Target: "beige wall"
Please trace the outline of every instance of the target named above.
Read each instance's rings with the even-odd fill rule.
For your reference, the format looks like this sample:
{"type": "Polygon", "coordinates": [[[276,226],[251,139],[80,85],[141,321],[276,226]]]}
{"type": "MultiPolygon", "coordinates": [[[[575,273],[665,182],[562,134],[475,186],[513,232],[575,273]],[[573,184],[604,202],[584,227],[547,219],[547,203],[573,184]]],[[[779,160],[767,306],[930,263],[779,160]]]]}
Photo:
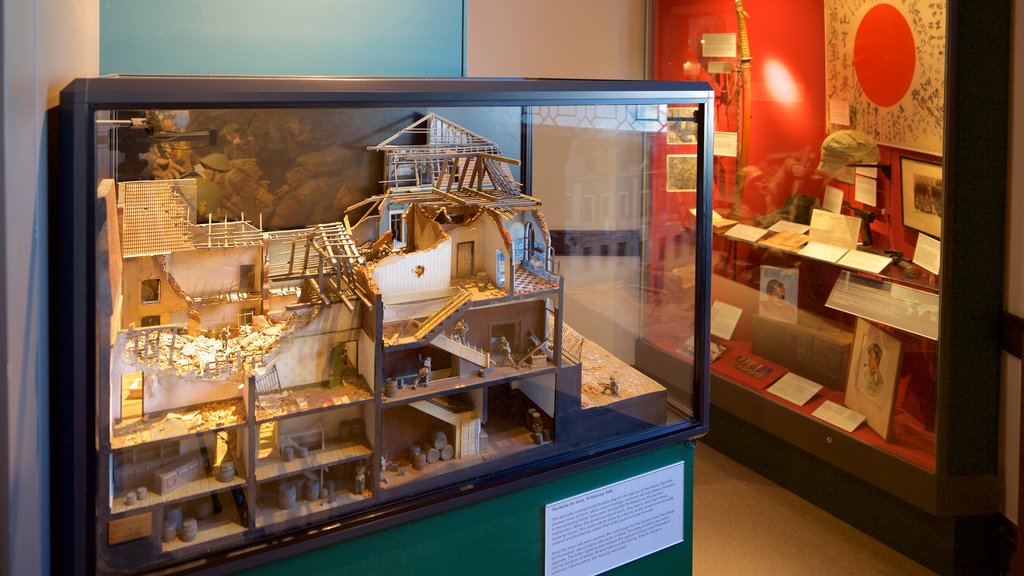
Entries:
{"type": "Polygon", "coordinates": [[[523,77],[637,79],[643,78],[644,0],[521,0],[513,3],[497,0],[467,0],[467,24],[466,75],[489,77],[502,76],[523,77]]]}
{"type": "Polygon", "coordinates": [[[3,0],[3,166],[3,246],[6,262],[6,301],[7,413],[4,418],[8,444],[4,450],[9,491],[0,512],[8,523],[17,518],[17,525],[6,526],[9,557],[0,556],[0,574],[46,574],[49,570],[49,508],[47,493],[49,489],[47,404],[46,305],[47,230],[46,219],[46,110],[58,103],[58,92],[74,77],[98,74],[99,53],[99,2],[95,0],[70,1],[50,0],[3,0]]]}

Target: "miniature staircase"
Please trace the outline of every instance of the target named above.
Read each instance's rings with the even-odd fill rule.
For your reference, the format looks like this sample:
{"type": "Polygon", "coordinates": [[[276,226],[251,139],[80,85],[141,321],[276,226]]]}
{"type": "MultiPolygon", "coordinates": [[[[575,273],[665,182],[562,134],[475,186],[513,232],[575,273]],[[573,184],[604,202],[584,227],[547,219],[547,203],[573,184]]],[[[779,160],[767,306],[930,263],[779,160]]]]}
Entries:
{"type": "Polygon", "coordinates": [[[483,368],[490,367],[490,355],[487,353],[477,348],[463,344],[453,339],[442,333],[431,340],[430,344],[438,348],[453,354],[483,368]]]}
{"type": "Polygon", "coordinates": [[[271,421],[260,424],[259,433],[258,458],[262,459],[268,456],[277,449],[277,421],[271,421]]]}
{"type": "Polygon", "coordinates": [[[425,337],[464,305],[470,301],[471,295],[468,291],[459,288],[459,293],[441,308],[425,320],[414,335],[414,339],[419,340],[425,337]]]}

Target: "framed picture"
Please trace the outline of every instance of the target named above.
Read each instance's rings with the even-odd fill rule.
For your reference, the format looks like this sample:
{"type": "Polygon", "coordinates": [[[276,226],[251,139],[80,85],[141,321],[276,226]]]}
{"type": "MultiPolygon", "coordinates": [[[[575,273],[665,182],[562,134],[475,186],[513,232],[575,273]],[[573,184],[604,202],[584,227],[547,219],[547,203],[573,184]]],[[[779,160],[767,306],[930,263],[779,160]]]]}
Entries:
{"type": "Polygon", "coordinates": [[[696,154],[678,154],[667,156],[667,186],[666,188],[668,192],[696,192],[697,174],[697,158],[696,154]]]}
{"type": "Polygon", "coordinates": [[[891,440],[892,430],[892,421],[901,357],[901,342],[897,339],[869,321],[858,318],[855,330],[844,400],[846,407],[864,416],[867,425],[887,441],[891,440]]]}
{"type": "Polygon", "coordinates": [[[903,225],[923,232],[936,238],[940,238],[943,198],[942,165],[907,157],[901,157],[903,225]]]}
{"type": "Polygon", "coordinates": [[[765,265],[761,266],[760,283],[759,314],[788,323],[797,323],[797,311],[798,268],[784,268],[765,265]]]}
{"type": "Polygon", "coordinates": [[[684,144],[697,144],[697,124],[695,116],[698,107],[692,106],[685,106],[683,107],[668,107],[666,136],[667,144],[673,145],[684,144]]]}

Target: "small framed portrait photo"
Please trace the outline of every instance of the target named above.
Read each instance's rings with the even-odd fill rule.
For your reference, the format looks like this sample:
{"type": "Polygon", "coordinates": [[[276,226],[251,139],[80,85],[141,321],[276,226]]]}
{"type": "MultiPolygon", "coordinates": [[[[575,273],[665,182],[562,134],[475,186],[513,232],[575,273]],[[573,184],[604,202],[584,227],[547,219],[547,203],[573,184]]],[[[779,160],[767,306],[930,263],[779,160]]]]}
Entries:
{"type": "Polygon", "coordinates": [[[696,154],[671,154],[667,156],[667,184],[666,188],[668,192],[696,192],[697,182],[697,158],[696,154]]]}

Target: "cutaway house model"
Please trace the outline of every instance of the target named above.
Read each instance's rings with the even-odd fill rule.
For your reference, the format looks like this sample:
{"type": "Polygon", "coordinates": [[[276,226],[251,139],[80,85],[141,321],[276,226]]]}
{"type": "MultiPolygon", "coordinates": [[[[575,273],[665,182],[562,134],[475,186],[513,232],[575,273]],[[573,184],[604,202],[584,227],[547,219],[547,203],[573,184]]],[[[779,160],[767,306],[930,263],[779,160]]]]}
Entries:
{"type": "Polygon", "coordinates": [[[109,418],[111,544],[117,542],[116,519],[145,508],[154,528],[149,544],[165,552],[276,524],[303,523],[342,507],[355,508],[529,461],[621,431],[665,423],[665,390],[563,324],[563,287],[540,202],[525,193],[516,179],[520,161],[503,156],[495,143],[431,113],[369,151],[384,153],[384,192],[350,207],[333,222],[300,229],[265,231],[259,221],[197,222],[198,186],[196,179],[106,183],[99,192],[107,213],[105,237],[111,304],[109,418]]]}

